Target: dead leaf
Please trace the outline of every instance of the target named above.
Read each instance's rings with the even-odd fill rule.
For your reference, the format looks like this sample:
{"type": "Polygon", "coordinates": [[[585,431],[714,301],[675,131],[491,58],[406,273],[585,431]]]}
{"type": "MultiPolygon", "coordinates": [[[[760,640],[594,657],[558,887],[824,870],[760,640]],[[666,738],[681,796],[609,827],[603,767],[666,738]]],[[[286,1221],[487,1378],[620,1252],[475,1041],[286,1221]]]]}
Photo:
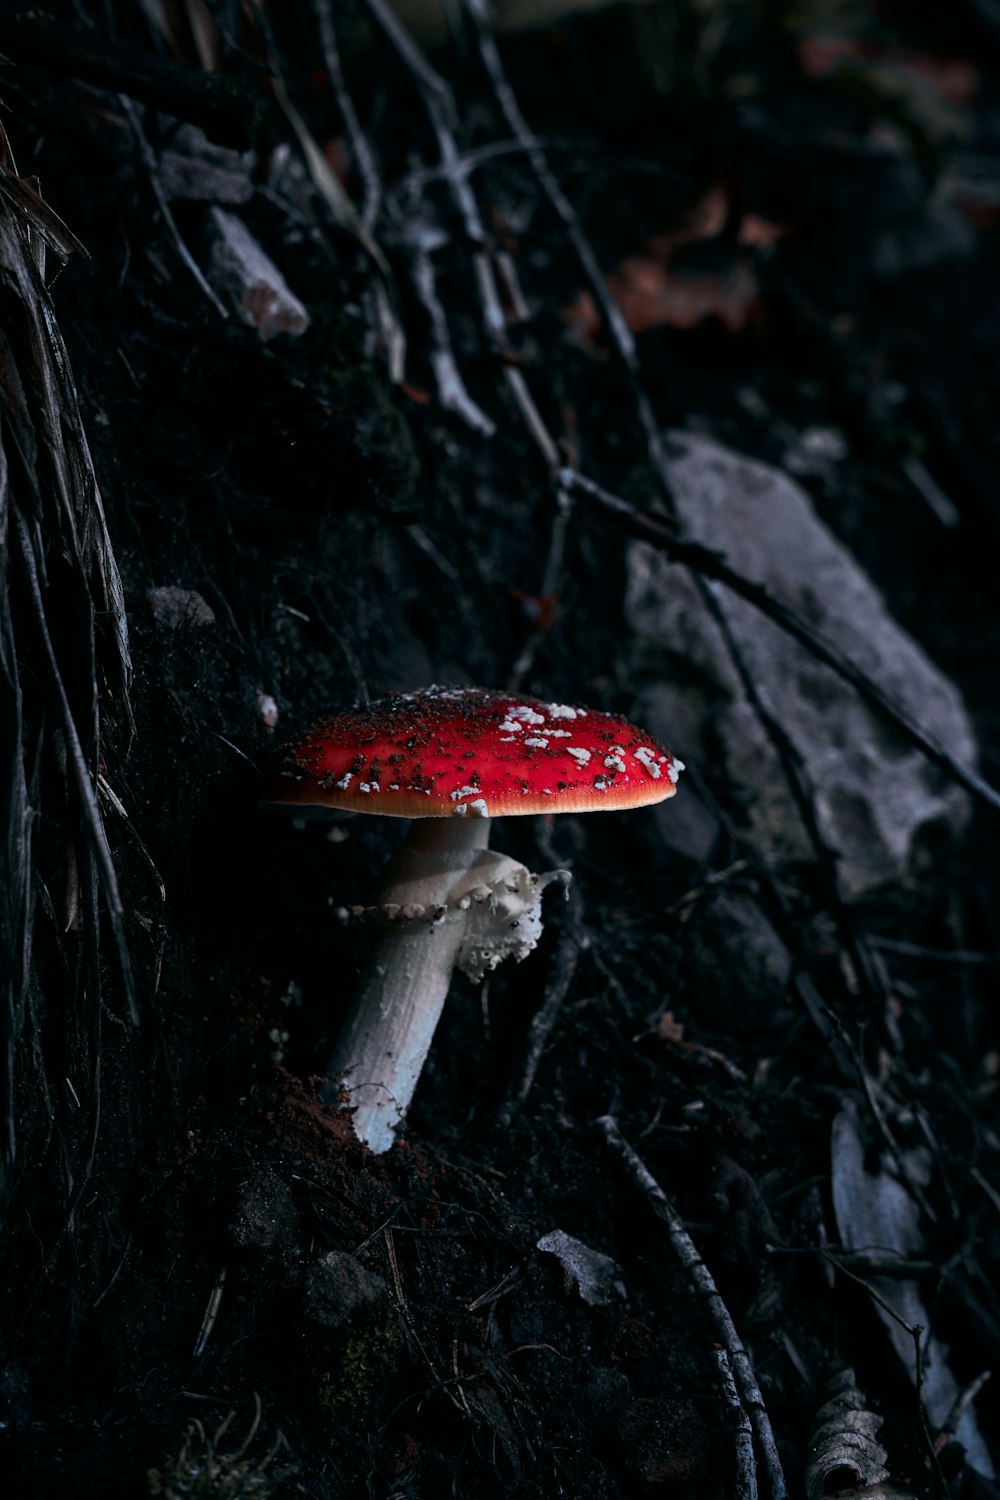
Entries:
{"type": "Polygon", "coordinates": [[[734,255],[729,267],[721,274],[675,270],[667,263],[652,256],[642,255],[627,258],[609,278],[609,286],[625,317],[630,329],[637,334],[659,325],[688,330],[714,318],[729,332],[738,333],[761,323],[759,288],[754,268],[745,257],[734,255]]]}
{"type": "Polygon", "coordinates": [[[714,238],[723,232],[731,213],[731,197],[725,186],[720,183],[712,186],[696,203],[679,226],[663,235],[654,237],[651,245],[666,254],[675,247],[685,244],[714,238]]]}
{"type": "Polygon", "coordinates": [[[540,1237],[536,1247],[544,1253],[555,1256],[563,1270],[567,1291],[575,1289],[588,1306],[605,1306],[617,1300],[628,1300],[622,1269],[612,1258],[558,1228],[540,1237]]]}
{"type": "Polygon", "coordinates": [[[848,33],[832,32],[816,32],[799,38],[797,45],[799,64],[804,74],[811,77],[826,77],[833,73],[845,62],[863,62],[877,60],[911,76],[915,81],[944,101],[963,108],[973,105],[981,92],[981,75],[978,66],[970,59],[952,54],[942,55],[927,51],[904,50],[878,45],[872,40],[848,33]]]}
{"type": "Polygon", "coordinates": [[[747,213],[742,217],[737,234],[737,242],[741,247],[769,250],[793,231],[788,227],[774,222],[752,213],[747,213]]]}
{"type": "Polygon", "coordinates": [[[557,593],[542,595],[534,595],[514,590],[511,594],[520,606],[526,618],[533,628],[541,631],[550,629],[555,620],[561,596],[557,593]]]}
{"type": "Polygon", "coordinates": [[[969,59],[953,56],[944,57],[925,52],[905,52],[893,59],[896,64],[944,101],[962,108],[969,108],[977,101],[981,90],[981,74],[976,64],[969,59]]]}
{"type": "MultiPolygon", "coordinates": [[[[756,214],[742,214],[736,226],[736,244],[721,244],[713,251],[720,268],[711,270],[677,263],[683,248],[716,241],[737,217],[733,190],[725,183],[712,184],[675,225],[650,237],[640,251],[623,259],[608,277],[608,289],[621,309],[630,330],[637,335],[659,325],[687,331],[714,320],[728,332],[739,333],[759,326],[762,320],[759,285],[749,249],[769,249],[791,231],[756,214]]],[[[573,304],[562,312],[572,341],[587,349],[601,346],[603,322],[591,295],[583,290],[573,304]]]]}
{"type": "MultiPolygon", "coordinates": [[[[873,1171],[869,1170],[859,1111],[854,1099],[846,1098],[833,1126],[831,1145],[832,1168],[831,1187],[835,1218],[842,1246],[849,1250],[878,1249],[905,1259],[923,1252],[924,1244],[919,1208],[899,1175],[898,1165],[883,1151],[873,1171]]],[[[933,1322],[916,1279],[871,1275],[866,1278],[874,1293],[873,1310],[883,1324],[899,1360],[916,1386],[918,1375],[912,1332],[916,1326],[929,1331],[933,1322]]],[[[919,1372],[921,1401],[933,1427],[940,1427],[954,1408],[960,1391],[948,1361],[948,1349],[931,1330],[921,1336],[923,1369],[919,1372]]],[[[964,1411],[956,1430],[971,1466],[991,1478],[993,1473],[988,1447],[978,1427],[975,1410],[964,1411]]],[[[906,1151],[903,1161],[910,1177],[923,1185],[932,1168],[928,1149],[922,1146],[906,1151]]]]}
{"type": "Polygon", "coordinates": [[[828,1382],[824,1402],[817,1414],[807,1453],[805,1477],[807,1500],[825,1500],[826,1496],[850,1489],[852,1494],[863,1485],[879,1485],[889,1477],[887,1453],[878,1436],[884,1420],[878,1413],[868,1410],[866,1396],[857,1388],[852,1370],[846,1368],[828,1382]]]}
{"type": "Polygon", "coordinates": [[[417,405],[425,406],[429,404],[431,399],[430,392],[405,380],[399,384],[399,391],[417,405]]]}
{"type": "Polygon", "coordinates": [[[322,152],[325,159],[345,190],[349,188],[351,175],[351,163],[347,143],[343,135],[329,139],[323,146],[322,152]]]}
{"type": "Polygon", "coordinates": [[[824,77],[830,75],[845,59],[863,59],[872,56],[871,46],[850,35],[835,33],[813,33],[800,38],[797,44],[798,59],[801,70],[807,77],[824,77]]]}
{"type": "Polygon", "coordinates": [[[683,1023],[678,1022],[671,1011],[665,1011],[652,1026],[653,1033],[658,1039],[668,1043],[679,1043],[683,1042],[684,1030],[683,1023]]]}

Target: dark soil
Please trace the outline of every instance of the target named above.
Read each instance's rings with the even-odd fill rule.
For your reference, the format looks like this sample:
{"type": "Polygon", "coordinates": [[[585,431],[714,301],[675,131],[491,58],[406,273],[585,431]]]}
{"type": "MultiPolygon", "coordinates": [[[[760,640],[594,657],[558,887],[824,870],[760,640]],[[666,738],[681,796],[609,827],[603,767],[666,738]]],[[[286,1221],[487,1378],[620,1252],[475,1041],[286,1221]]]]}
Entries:
{"type": "MultiPolygon", "coordinates": [[[[493,685],[627,713],[636,695],[622,615],[626,529],[580,502],[548,580],[556,508],[551,482],[502,375],[514,356],[563,458],[642,509],[661,509],[633,394],[599,321],[571,317],[585,279],[521,152],[497,153],[470,178],[494,244],[513,255],[529,310],[493,349],[482,335],[469,244],[442,181],[418,182],[439,155],[413,80],[369,21],[337,6],[347,80],[392,201],[375,228],[397,282],[409,345],[405,384],[393,388],[372,322],[372,261],[311,192],[265,78],[265,42],[249,7],[214,3],[223,76],[240,82],[234,124],[205,117],[187,7],[167,7],[175,51],[132,5],[51,3],[59,47],[19,8],[0,44],[0,97],[16,163],[89,250],[47,280],[69,353],[128,607],[135,734],[108,687],[99,764],[120,806],[101,804],[122,892],[139,1011],[132,1025],[106,919],[62,920],[79,815],[53,801],[41,807],[29,912],[34,968],[13,1026],[15,1153],[6,1176],[0,1307],[0,1475],[4,1496],[114,1500],[144,1496],[717,1498],[737,1494],[732,1417],[720,1394],[715,1330],[665,1231],[594,1125],[609,1110],[673,1203],[710,1270],[752,1359],[792,1494],[798,1496],[826,1380],[846,1365],[878,1414],[891,1481],[913,1496],[993,1497],[947,1432],[930,1431],[873,1303],[870,1267],[832,1265],[831,1126],[853,1099],[873,1168],[886,1141],[865,1083],[891,1102],[899,1149],[931,1148],[914,1277],[960,1388],[1000,1365],[1000,1164],[996,811],[978,805],[966,836],[918,874],[846,911],[819,864],[773,868],[756,857],[712,767],[692,767],[725,829],[704,860],[670,851],[647,813],[498,824],[495,843],[535,868],[571,867],[575,902],[550,894],[539,950],[477,986],[456,981],[402,1141],[373,1158],[316,1089],[364,957],[366,937],[333,910],[363,900],[399,834],[391,819],[299,828],[259,807],[262,772],[280,739],[350,702],[433,683],[493,685]],[[238,211],[310,312],[308,332],[271,339],[213,308],[169,233],[122,103],[132,45],[189,79],[174,108],[218,140],[256,148],[253,196],[238,211]],[[440,409],[430,365],[430,327],[407,273],[420,224],[434,240],[439,295],[468,392],[498,429],[489,441],[440,409]],[[557,1228],[617,1261],[622,1289],[592,1306],[537,1240],[557,1228]],[[532,1019],[567,963],[573,973],[532,1087],[514,1111],[532,1019]],[[157,618],[149,590],[196,590],[215,623],[157,618]],[[95,35],[117,79],[88,73],[76,42],[95,35]],[[103,933],[95,968],[85,933],[103,933]]],[[[1000,452],[1000,20],[988,0],[843,6],[663,3],[570,16],[504,37],[503,54],[522,107],[606,272],[696,219],[710,192],[725,209],[710,233],[687,233],[671,271],[708,288],[708,312],[679,309],[638,336],[643,384],[661,425],[698,429],[775,464],[803,428],[836,427],[848,456],[806,480],[821,515],[869,571],[896,616],[962,690],[978,731],[983,776],[1000,783],[1000,623],[995,606],[1000,452]],[[957,510],[947,526],[907,476],[915,460],[957,510]],[[804,61],[820,34],[847,50],[826,72],[804,61]]],[[[351,161],[310,4],[274,6],[273,55],[313,136],[351,161]]],[[[509,140],[470,35],[427,40],[434,66],[455,86],[461,150],[509,140]]],[[[176,232],[197,263],[207,265],[206,204],[175,201],[176,232]]],[[[160,159],[177,127],[135,83],[144,136],[160,159]]],[[[1000,1464],[1000,1386],[977,1396],[978,1423],[1000,1464]]],[[[55,722],[39,707],[41,761],[60,755],[55,722]]],[[[37,641],[19,660],[26,694],[44,674],[37,641]]]]}

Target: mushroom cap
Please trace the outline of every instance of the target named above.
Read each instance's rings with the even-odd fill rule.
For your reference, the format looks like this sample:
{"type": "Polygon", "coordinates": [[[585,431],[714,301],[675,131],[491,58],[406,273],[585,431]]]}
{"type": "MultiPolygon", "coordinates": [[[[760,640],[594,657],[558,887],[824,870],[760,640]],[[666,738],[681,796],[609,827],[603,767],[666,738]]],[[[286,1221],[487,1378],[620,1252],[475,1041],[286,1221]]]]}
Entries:
{"type": "Polygon", "coordinates": [[[488,817],[563,811],[578,813],[630,808],[658,802],[673,794],[682,764],[645,732],[612,714],[544,701],[509,692],[433,686],[413,693],[395,694],[328,719],[286,744],[269,782],[269,797],[274,803],[317,806],[409,818],[455,816],[488,817]]]}

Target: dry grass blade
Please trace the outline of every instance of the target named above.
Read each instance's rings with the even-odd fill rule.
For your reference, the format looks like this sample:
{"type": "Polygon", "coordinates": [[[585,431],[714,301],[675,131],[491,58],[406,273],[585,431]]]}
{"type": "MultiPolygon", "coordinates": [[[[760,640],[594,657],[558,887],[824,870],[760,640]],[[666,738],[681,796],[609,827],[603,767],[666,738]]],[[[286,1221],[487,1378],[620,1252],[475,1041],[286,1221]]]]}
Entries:
{"type": "MultiPolygon", "coordinates": [[[[30,823],[28,818],[26,781],[22,753],[22,704],[14,629],[8,590],[0,586],[0,1034],[3,1050],[0,1078],[4,1104],[3,1151],[10,1158],[14,1148],[14,1120],[10,1102],[16,1018],[21,1011],[26,980],[25,947],[27,872],[30,860],[30,823]]],[[[7,468],[0,442],[0,579],[7,574],[7,545],[6,516],[7,468]]]]}
{"type": "Polygon", "coordinates": [[[35,186],[18,177],[5,135],[0,131],[0,480],[0,1031],[2,1038],[0,1092],[5,1156],[9,1162],[15,1146],[13,1091],[15,1047],[30,976],[32,921],[38,880],[66,889],[66,922],[79,925],[82,986],[98,1005],[97,924],[89,894],[101,888],[117,947],[129,1009],[137,1017],[117,878],[95,790],[101,747],[100,703],[109,703],[120,726],[128,733],[130,663],[121,583],[110,545],[67,354],[42,275],[42,244],[63,258],[82,246],[42,200],[35,186]],[[31,828],[43,816],[66,830],[65,868],[40,872],[31,828]]]}
{"type": "Polygon", "coordinates": [[[86,248],[44,201],[34,184],[3,170],[0,174],[0,194],[6,207],[16,215],[32,234],[38,235],[50,248],[64,260],[74,253],[89,257],[86,248]]]}

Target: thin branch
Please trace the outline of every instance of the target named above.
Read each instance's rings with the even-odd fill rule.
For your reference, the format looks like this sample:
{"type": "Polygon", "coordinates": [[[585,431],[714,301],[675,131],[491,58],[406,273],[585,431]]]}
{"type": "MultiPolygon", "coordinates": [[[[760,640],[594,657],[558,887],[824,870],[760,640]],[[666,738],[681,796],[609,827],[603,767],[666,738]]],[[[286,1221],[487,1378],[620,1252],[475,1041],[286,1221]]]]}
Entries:
{"type": "Polygon", "coordinates": [[[532,1019],[528,1033],[528,1041],[517,1081],[511,1086],[497,1114],[499,1129],[506,1130],[529,1096],[544,1052],[558,1020],[562,1005],[573,979],[584,938],[582,926],[582,905],[577,884],[571,881],[566,888],[567,904],[563,923],[552,964],[551,974],[542,1004],[532,1019]]]}
{"type": "Polygon", "coordinates": [[[445,313],[437,292],[436,277],[433,261],[428,251],[420,245],[411,245],[410,250],[410,270],[415,291],[427,314],[430,334],[429,358],[441,407],[459,418],[473,431],[486,438],[494,437],[496,428],[491,418],[479,407],[468,393],[454,354],[445,313]]]}
{"type": "Polygon", "coordinates": [[[264,40],[275,101],[293,132],[312,185],[336,224],[355,239],[368,257],[375,271],[372,283],[379,329],[384,345],[390,381],[395,385],[403,381],[406,355],[406,343],[397,308],[394,277],[380,245],[359,216],[353,203],[292,100],[285,83],[278,50],[271,25],[259,4],[252,0],[256,23],[264,40]]]}
{"type": "Polygon", "coordinates": [[[379,171],[372,151],[355,109],[344,75],[331,0],[314,0],[325,67],[333,88],[363,192],[360,221],[370,235],[378,218],[381,203],[381,185],[379,171]]]}
{"type": "Polygon", "coordinates": [[[741,1400],[725,1348],[717,1347],[711,1352],[717,1369],[723,1402],[729,1415],[736,1451],[734,1500],[757,1500],[758,1492],[755,1457],[753,1447],[753,1427],[741,1400]]]}
{"type": "Polygon", "coordinates": [[[606,279],[591,245],[583,231],[575,210],[551,170],[541,143],[528,126],[506,74],[493,34],[488,0],[466,0],[483,63],[502,114],[526,157],[547,200],[561,222],[611,337],[611,341],[625,369],[650,456],[659,480],[668,489],[662,433],[651,404],[641,382],[641,371],[634,339],[620,308],[610,292],[606,279]]]}
{"type": "Polygon", "coordinates": [[[1000,965],[1000,953],[957,949],[936,949],[905,941],[872,935],[868,935],[866,940],[870,946],[884,952],[941,964],[975,967],[1000,965]]]}
{"type": "Polygon", "coordinates": [[[216,312],[225,322],[229,318],[228,311],[208,282],[180,233],[159,179],[159,165],[155,154],[142,128],[137,109],[132,100],[124,94],[119,94],[119,101],[127,120],[148,178],[163,224],[179,258],[200,290],[216,312]]]}
{"type": "Polygon", "coordinates": [[[941,1469],[937,1448],[930,1430],[922,1395],[925,1377],[925,1362],[923,1338],[927,1330],[921,1323],[910,1324],[873,1284],[854,1272],[843,1262],[824,1255],[845,1277],[860,1286],[879,1307],[910,1336],[913,1346],[914,1356],[913,1379],[917,1419],[923,1436],[927,1452],[927,1459],[936,1494],[944,1498],[948,1493],[948,1488],[941,1469]]]}
{"type": "Polygon", "coordinates": [[[813,848],[822,885],[845,948],[868,996],[880,1006],[884,1016],[887,1004],[886,986],[864,945],[859,941],[841,889],[838,866],[840,855],[823,834],[817,814],[814,791],[803,759],[787,731],[762,695],[719,598],[703,576],[695,575],[702,601],[714,622],[745,695],[777,755],[804,829],[813,848]]]}
{"type": "Polygon", "coordinates": [[[663,1190],[640,1158],[622,1136],[616,1118],[606,1114],[594,1122],[604,1139],[624,1166],[631,1180],[665,1228],[673,1248],[701,1298],[718,1337],[726,1352],[742,1403],[748,1414],[761,1459],[769,1480],[771,1500],[787,1500],[788,1492],[774,1436],[752,1365],[728,1310],[709,1271],[681,1220],[663,1190]]]}
{"type": "Polygon", "coordinates": [[[706,578],[714,580],[754,606],[854,688],[867,706],[975,797],[1000,812],[1000,792],[971,768],[956,758],[914,720],[909,710],[896,701],[836,646],[787,605],[776,599],[766,586],[747,579],[728,564],[723,555],[706,546],[681,539],[666,518],[653,517],[635,510],[622,498],[575,471],[562,468],[556,480],[571,493],[582,495],[616,518],[626,530],[663,551],[673,561],[684,564],[706,578]]]}
{"type": "Polygon", "coordinates": [[[442,172],[471,250],[473,271],[484,333],[489,348],[501,364],[504,382],[526,429],[536,445],[547,468],[553,472],[561,462],[558,448],[543,420],[507,338],[505,313],[489,245],[489,238],[457,144],[458,118],[453,92],[445,80],[434,70],[385,0],[365,0],[372,15],[415,82],[438,145],[442,172]]]}
{"type": "MultiPolygon", "coordinates": [[[[554,488],[553,509],[546,560],[538,592],[538,597],[544,607],[547,601],[556,602],[564,563],[566,539],[574,507],[573,497],[557,484],[554,488]]],[[[509,674],[508,683],[512,690],[519,689],[531,671],[544,631],[540,624],[531,628],[509,674]]]]}
{"type": "Polygon", "coordinates": [[[481,246],[487,242],[475,197],[467,181],[457,144],[458,116],[452,89],[426,59],[408,30],[399,20],[386,0],[366,0],[368,10],[415,81],[437,141],[442,165],[454,200],[463,220],[467,237],[471,243],[481,246]]]}
{"type": "MultiPolygon", "coordinates": [[[[196,1361],[204,1354],[210,1340],[219,1312],[224,1292],[227,1275],[227,1266],[222,1263],[212,1288],[193,1350],[193,1356],[196,1361]]],[[[224,1429],[220,1429],[216,1434],[216,1440],[220,1437],[224,1429]]]]}

